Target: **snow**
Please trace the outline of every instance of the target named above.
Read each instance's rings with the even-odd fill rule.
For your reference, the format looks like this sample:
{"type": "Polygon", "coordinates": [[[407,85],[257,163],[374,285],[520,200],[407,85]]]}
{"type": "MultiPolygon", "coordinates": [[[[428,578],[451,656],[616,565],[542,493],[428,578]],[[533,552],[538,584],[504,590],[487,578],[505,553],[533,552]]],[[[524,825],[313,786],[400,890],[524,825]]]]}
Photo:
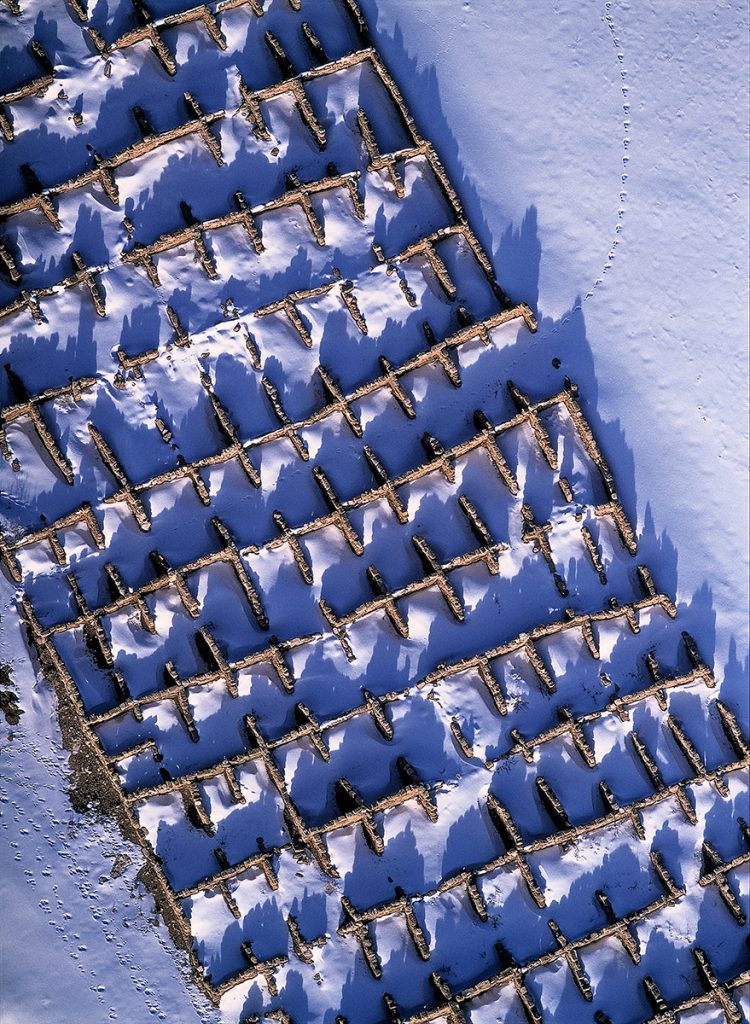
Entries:
{"type": "Polygon", "coordinates": [[[670,569],[684,605],[698,605],[690,626],[716,644],[717,665],[742,659],[748,643],[747,321],[748,289],[747,70],[747,8],[740,2],[601,3],[531,2],[516,10],[511,3],[474,0],[441,5],[438,17],[432,0],[368,0],[363,4],[385,58],[396,69],[405,97],[429,130],[508,294],[531,303],[541,316],[533,362],[524,347],[507,369],[521,384],[525,368],[536,385],[553,356],[580,385],[629,507],[648,531],[653,549],[676,549],[670,569]]]}
{"type": "MultiPolygon", "coordinates": [[[[69,567],[61,570],[47,541],[19,551],[25,588],[44,627],[61,627],[78,615],[63,573],[74,571],[89,608],[108,603],[101,565],[111,560],[133,588],[155,578],[147,553],[156,547],[174,567],[217,548],[212,515],[232,531],[277,636],[302,640],[286,657],[300,700],[319,723],[360,706],[363,686],[379,696],[403,690],[386,711],[395,736],[388,743],[368,713],[325,731],[328,761],[307,737],[274,753],[302,819],[317,828],[340,814],[331,783],[345,776],[368,805],[401,787],[394,761],[405,755],[437,804],[437,823],[415,798],[375,814],[382,856],[368,846],[360,823],[320,836],[341,877],[332,881],[285,849],[275,860],[278,889],[255,867],[229,882],[230,901],[200,881],[217,871],[216,846],[235,864],[264,847],[289,846],[282,800],[256,754],[233,770],[239,803],[221,774],[195,784],[215,834],[196,828],[181,794],[147,794],[133,804],[174,888],[200,889],[184,900],[198,957],[216,983],[248,967],[238,943],[250,940],[260,960],[289,953],[274,975],[281,997],[261,978],[238,984],[212,1009],[193,982],[137,872],[144,857],[102,814],[70,807],[67,761],[53,698],[23,635],[12,581],[3,578],[0,647],[25,714],[3,737],[1,1021],[57,1024],[68,1005],[82,1024],[111,1020],[225,1024],[283,1005],[297,1024],[383,1021],[382,991],[391,991],[404,1017],[435,998],[427,976],[438,969],[456,991],[498,971],[493,945],[499,938],[519,962],[553,949],[550,919],[570,938],[603,926],[593,890],[606,889],[620,918],[665,893],[648,851],[658,849],[685,897],[634,924],[644,961],[636,968],[613,937],[580,951],[596,1002],[587,1008],[563,959],[533,972],[528,981],[547,1023],[573,1024],[600,1007],[619,1024],[644,1019],[650,1011],[638,981],[655,971],[665,1000],[676,1003],[698,990],[691,946],[705,947],[721,980],[741,970],[740,929],[712,886],[699,885],[704,832],[728,860],[742,847],[735,818],[749,815],[742,773],[728,774],[726,797],[704,780],[686,786],[699,828],[673,797],[643,809],[643,839],[629,819],[563,847],[537,849],[526,858],[547,902],[542,910],[512,863],[479,878],[491,923],[479,922],[464,886],[428,894],[466,866],[477,868],[506,848],[487,809],[488,792],[504,803],[527,842],[550,834],[549,809],[531,797],[535,776],[547,778],[574,824],[603,815],[596,779],[607,778],[622,806],[652,791],[631,746],[635,728],[669,785],[689,774],[655,694],[624,713],[603,706],[648,684],[642,655],[654,650],[667,679],[689,669],[679,630],[688,630],[719,685],[671,688],[667,705],[709,766],[732,759],[713,704],[718,693],[748,732],[748,643],[746,5],[509,2],[505,0],[360,0],[376,41],[424,135],[432,140],[507,294],[534,307],[540,327],[533,335],[515,320],[453,351],[464,384],[456,390],[438,365],[400,377],[414,421],[386,388],[350,403],[369,444],[393,478],[425,460],[425,431],[449,448],[472,434],[475,407],[498,423],[515,415],[504,380],[538,401],[572,380],[639,540],[638,560],[679,607],[675,624],[661,608],[640,611],[638,636],[617,620],[595,625],[601,660],[589,659],[582,631],[567,628],[534,648],[558,688],[551,696],[524,646],[490,663],[510,713],[500,718],[479,665],[434,679],[442,666],[575,612],[633,600],[633,566],[609,518],[595,511],[606,497],[586,446],[560,404],[541,414],[561,469],[552,471],[529,424],[510,429],[500,445],[521,490],[512,496],[480,449],[399,489],[410,522],[401,527],[385,498],[348,511],[367,553],[358,559],[339,521],[302,539],[315,582],[305,587],[289,547],[256,549],[278,533],[277,507],[293,528],[328,510],[294,437],[243,448],[263,483],[258,491],[233,460],[201,471],[213,502],[207,509],[189,479],[152,488],[142,498],[152,529],[140,532],[125,502],[102,503],[117,487],[93,449],[87,422],[100,426],[132,482],[227,447],[201,371],[243,438],[257,438],[279,426],[247,351],[249,333],[292,421],[321,408],[320,361],[345,395],[380,373],[377,355],[397,366],[422,349],[425,316],[440,339],[456,327],[453,310],[424,257],[374,266],[373,240],[393,259],[417,238],[450,222],[450,209],[422,155],[399,162],[405,198],[399,200],[387,171],[360,173],[361,221],[344,189],[312,197],[327,245],[317,245],[300,206],[257,216],[266,251],[260,258],[239,226],[205,233],[219,281],[204,275],[191,243],[158,257],[159,298],[141,268],[116,261],[99,277],[109,315],[96,319],[85,287],[41,300],[48,321],[37,325],[29,312],[1,322],[3,350],[31,393],[88,372],[99,377],[95,391],[44,408],[74,471],[76,498],[93,504],[105,537],[104,553],[81,524],[60,531],[69,567]],[[468,494],[501,549],[495,574],[485,560],[447,573],[465,623],[439,583],[397,601],[409,637],[398,637],[388,605],[349,622],[346,617],[374,596],[363,569],[376,564],[389,591],[410,587],[428,573],[413,541],[423,535],[442,565],[478,544],[456,500],[468,494]],[[385,981],[374,980],[354,936],[340,935],[342,893],[359,909],[393,899],[394,884],[416,894],[414,912],[436,955],[425,964],[397,914],[369,925],[385,981]],[[571,734],[540,743],[530,760],[507,750],[559,724],[559,707],[594,717],[585,732],[600,766],[587,770],[571,734]],[[297,302],[310,347],[285,312],[252,316],[255,309],[323,281],[329,292],[297,302]],[[549,558],[524,537],[521,502],[531,500],[536,522],[552,522],[549,558]],[[159,354],[121,387],[114,352],[136,355],[154,346],[159,354]],[[349,279],[369,332],[364,336],[340,299],[339,281],[349,279]],[[311,944],[310,964],[287,949],[290,914],[311,944]],[[604,590],[581,537],[589,527],[609,582],[604,590]],[[182,348],[164,304],[169,302],[192,341],[182,348]],[[330,629],[317,602],[323,597],[345,632],[330,629]],[[570,590],[555,589],[548,561],[570,590]],[[462,752],[451,721],[473,749],[462,752]],[[152,429],[159,415],[172,438],[152,429]]],[[[120,210],[93,184],[59,200],[60,233],[35,212],[9,218],[2,231],[23,262],[24,287],[43,287],[68,275],[70,249],[81,248],[90,267],[133,245],[121,223],[127,213],[141,242],[182,227],[177,201],[185,198],[199,220],[222,215],[238,187],[254,207],[277,194],[291,162],[304,182],[323,176],[332,153],[342,173],[363,159],[353,112],[365,106],[383,153],[410,144],[371,68],[360,63],[341,75],[309,80],[310,99],[329,136],[323,155],[286,95],[264,105],[271,143],[259,141],[238,113],[215,126],[226,165],[219,172],[199,136],[187,137],[117,170],[120,210]]],[[[230,663],[267,643],[230,560],[192,571],[185,587],[158,589],[144,599],[156,631],[130,606],[103,618],[105,638],[134,698],[158,690],[167,658],[187,685],[186,710],[170,699],[94,726],[105,752],[115,758],[144,742],[148,747],[114,762],[127,795],[248,752],[244,715],[256,714],[266,738],[299,726],[277,670],[268,663],[235,671],[236,698],[225,681],[200,678],[214,664],[192,638],[207,628],[230,663]]],[[[185,118],[180,93],[190,87],[206,111],[239,105],[238,72],[256,88],[279,79],[249,9],[223,16],[227,50],[216,49],[200,23],[170,31],[178,71],[176,90],[145,44],[113,54],[108,80],[66,7],[28,0],[19,20],[0,10],[3,90],[32,72],[21,48],[34,29],[55,52],[65,90],[16,104],[0,203],[21,194],[20,164],[30,160],[46,185],[87,167],[86,140],[111,152],[137,137],[128,108],[137,89],[157,132],[185,118]]],[[[75,502],[24,418],[6,430],[20,472],[0,464],[1,521],[18,534],[67,513],[75,502]]],[[[310,464],[323,465],[335,494],[347,499],[374,486],[352,430],[337,413],[299,430],[310,464]]],[[[58,633],[60,654],[93,714],[111,707],[112,683],[83,628],[58,633]]],[[[454,236],[439,249],[466,305],[478,319],[497,304],[466,243],[454,236]]],[[[302,9],[334,56],[352,46],[338,2],[302,0],[302,9]]],[[[525,1019],[509,988],[469,1004],[471,1023],[525,1019]]],[[[109,40],[133,23],[128,5],[96,3],[91,23],[109,40]]],[[[263,24],[286,40],[292,5],[272,0],[263,24]]],[[[750,897],[746,866],[729,876],[745,911],[750,897]]],[[[298,40],[292,59],[310,66],[298,40]]],[[[17,292],[3,282],[0,306],[17,292]]],[[[153,0],[160,16],[178,6],[153,0]]]]}

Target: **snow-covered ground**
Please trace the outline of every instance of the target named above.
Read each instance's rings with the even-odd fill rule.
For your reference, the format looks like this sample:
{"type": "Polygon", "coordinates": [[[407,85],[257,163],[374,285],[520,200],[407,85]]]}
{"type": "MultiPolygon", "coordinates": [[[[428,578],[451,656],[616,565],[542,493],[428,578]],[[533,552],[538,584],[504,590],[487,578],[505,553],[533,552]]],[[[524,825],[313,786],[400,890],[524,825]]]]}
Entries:
{"type": "MultiPolygon", "coordinates": [[[[607,449],[630,507],[673,555],[673,579],[682,601],[701,605],[695,621],[702,623],[722,665],[748,651],[747,327],[748,285],[747,74],[748,8],[741,2],[594,3],[530,2],[519,5],[478,0],[437,4],[427,0],[365,0],[363,7],[377,29],[379,45],[392,66],[409,68],[398,80],[434,138],[508,293],[536,305],[542,322],[532,344],[563,360],[563,369],[580,382],[604,426],[607,449]]],[[[547,360],[539,358],[531,371],[537,376],[547,360]]]]}
{"type": "MultiPolygon", "coordinates": [[[[410,466],[423,429],[454,445],[454,425],[478,403],[497,419],[514,411],[495,385],[510,378],[535,400],[553,394],[571,377],[640,540],[639,558],[679,608],[674,626],[648,612],[636,648],[601,630],[602,663],[635,678],[631,662],[652,646],[673,666],[682,629],[690,632],[747,734],[748,621],[746,7],[742,4],[507,3],[503,0],[361,0],[376,42],[426,137],[433,140],[506,293],[533,306],[540,329],[499,328],[490,349],[468,346],[459,358],[465,385],[455,393],[438,370],[408,384],[420,410],[414,431],[377,396],[358,407],[369,444],[382,453],[395,435],[405,445],[392,474],[410,466]]],[[[137,877],[139,857],[106,818],[71,810],[66,791],[68,771],[51,691],[32,665],[15,609],[14,584],[3,582],[2,648],[25,714],[2,742],[2,1022],[235,1021],[267,1004],[263,983],[231,993],[216,1011],[199,994],[137,877]]],[[[712,888],[698,891],[701,831],[657,807],[647,813],[647,843],[618,839],[535,856],[550,911],[567,936],[597,927],[591,892],[606,885],[621,917],[661,895],[647,851],[656,842],[678,884],[696,891],[660,926],[638,927],[646,962],[638,972],[619,948],[584,959],[597,1002],[615,1022],[647,968],[663,965],[665,998],[676,1002],[697,987],[687,948],[698,938],[723,979],[742,969],[738,928],[712,888]]],[[[540,557],[529,558],[513,519],[518,510],[473,462],[459,477],[494,530],[508,529],[507,580],[494,581],[480,564],[460,577],[472,645],[436,596],[409,604],[410,642],[379,648],[375,626],[350,630],[371,668],[352,668],[333,641],[318,661],[295,655],[302,693],[319,717],[332,716],[348,682],[382,693],[414,683],[435,664],[505,640],[565,605],[540,557]]],[[[474,848],[463,832],[488,785],[479,757],[492,759],[514,743],[472,688],[444,681],[436,705],[474,734],[474,759],[466,759],[417,692],[393,717],[399,750],[450,784],[439,795],[439,833],[419,809],[387,826],[383,867],[347,835],[328,841],[360,907],[392,896],[391,878],[425,890],[466,863],[486,860],[501,847],[474,848]],[[398,723],[424,730],[424,745],[400,738],[398,723]]],[[[78,142],[72,113],[82,113],[85,134],[109,88],[117,114],[96,128],[120,145],[132,135],[118,91],[132,61],[144,60],[143,83],[160,82],[148,48],[114,60],[110,81],[77,40],[81,29],[63,9],[29,2],[21,19],[3,18],[3,90],[33,67],[17,55],[32,29],[68,68],[67,98],[52,105],[53,143],[45,164],[30,105],[17,114],[0,203],[20,193],[17,163],[30,160],[46,184],[73,174],[78,142]]],[[[369,327],[394,364],[405,358],[400,333],[414,322],[394,279],[360,261],[366,242],[383,230],[392,247],[441,224],[443,204],[425,169],[416,165],[408,176],[404,216],[386,186],[370,182],[361,230],[347,201],[325,206],[326,240],[355,284],[369,327]]],[[[130,355],[173,333],[149,320],[150,287],[139,269],[124,285],[104,283],[114,328],[100,327],[84,301],[63,307],[73,332],[67,344],[38,329],[39,359],[27,358],[35,326],[20,332],[0,320],[6,350],[32,391],[85,372],[114,374],[110,351],[119,341],[130,355]]],[[[337,928],[335,887],[316,904],[316,878],[291,864],[280,887],[332,941],[314,953],[314,971],[294,961],[281,990],[295,1024],[333,1019],[340,1008],[353,1024],[383,1019],[381,996],[351,938],[356,965],[347,976],[337,928]]],[[[151,365],[124,398],[143,420],[111,419],[121,395],[110,387],[111,406],[93,403],[63,423],[78,467],[86,464],[86,415],[117,424],[116,441],[133,435],[128,475],[140,479],[168,464],[145,434],[164,394],[186,459],[201,456],[194,347],[151,365]]],[[[310,305],[313,352],[274,318],[259,322],[256,338],[293,419],[309,413],[308,381],[323,345],[345,390],[376,373],[376,363],[334,292],[310,305]]],[[[420,963],[400,921],[378,925],[377,951],[404,1016],[429,997],[429,970],[447,971],[454,989],[495,970],[482,928],[467,925],[457,896],[445,895],[419,919],[441,949],[439,964],[420,963]]],[[[199,141],[177,144],[178,159],[117,178],[138,235],[150,240],[164,230],[164,212],[184,197],[201,218],[221,212],[200,176],[209,157],[199,141]]],[[[67,249],[86,246],[89,265],[123,243],[120,211],[103,210],[97,228],[62,203],[71,224],[58,236],[28,215],[16,234],[35,288],[68,274],[67,249]]],[[[30,434],[11,435],[23,469],[2,471],[3,521],[27,529],[64,512],[65,493],[47,469],[34,475],[30,434]]],[[[550,947],[550,933],[537,931],[528,892],[511,871],[483,883],[495,933],[523,961],[550,947]]],[[[213,354],[200,358],[246,435],[257,433],[257,378],[242,376],[231,321],[205,340],[213,354]]],[[[269,592],[273,630],[286,637],[318,628],[314,602],[269,553],[252,566],[269,592]]],[[[378,526],[396,521],[385,502],[361,521],[365,544],[390,588],[406,585],[420,573],[409,546],[378,526]]],[[[540,472],[522,473],[533,444],[527,437],[512,450],[522,484],[554,524],[564,576],[581,556],[577,527],[540,472]]],[[[339,615],[366,599],[351,552],[338,534],[308,551],[339,615]]],[[[182,526],[203,514],[188,483],[183,492],[151,503],[155,535],[175,563],[198,555],[182,526]]],[[[390,786],[367,732],[332,740],[333,766],[373,800],[390,786]]],[[[701,793],[696,811],[726,858],[742,847],[733,818],[748,811],[743,779],[735,774],[727,800],[701,793]]],[[[256,200],[274,179],[248,151],[246,122],[237,117],[220,129],[227,174],[256,200]]],[[[564,966],[553,965],[535,982],[547,1021],[564,1024],[593,1017],[564,966]]],[[[189,278],[175,263],[161,273],[194,328],[218,321],[218,296],[193,265],[189,278]]],[[[577,713],[595,707],[597,680],[565,645],[548,652],[562,693],[577,713]]],[[[256,309],[272,278],[248,281],[246,248],[216,239],[220,279],[232,275],[233,303],[256,309]]],[[[313,817],[327,776],[313,756],[295,751],[284,763],[296,803],[313,817]]],[[[270,506],[230,505],[238,481],[220,467],[211,471],[211,489],[244,540],[269,519],[270,506]]],[[[435,530],[456,492],[443,480],[405,489],[419,532],[435,530]]],[[[568,422],[551,421],[551,430],[584,507],[601,500],[568,422]]],[[[145,642],[136,661],[130,623],[111,632],[119,666],[153,689],[161,642],[145,642]]],[[[526,695],[527,680],[517,664],[503,679],[525,738],[550,726],[548,704],[526,695]]],[[[23,561],[46,625],[73,617],[52,581],[51,561],[35,555],[23,561]]],[[[276,499],[301,508],[308,499],[291,451],[262,455],[263,479],[278,478],[276,499]]],[[[676,710],[710,763],[728,758],[718,729],[702,738],[709,700],[678,695],[676,710]]],[[[179,673],[196,671],[187,647],[194,628],[174,595],[154,602],[159,630],[187,652],[179,673]]],[[[230,584],[206,574],[193,591],[225,634],[243,628],[225,594],[230,584]]],[[[193,910],[207,959],[231,962],[215,900],[204,899],[193,910]]],[[[276,689],[252,678],[238,698],[281,731],[287,716],[276,689]]],[[[304,435],[313,456],[355,473],[349,442],[319,426],[304,435]]],[[[298,267],[288,267],[281,237],[275,274],[290,289],[332,269],[310,246],[298,267]]],[[[182,829],[182,813],[155,803],[157,817],[176,825],[161,854],[190,842],[198,877],[208,845],[182,829]]],[[[105,533],[120,567],[142,539],[110,505],[105,533]]],[[[627,728],[608,719],[594,730],[596,756],[617,766],[627,728]]],[[[585,783],[572,771],[559,779],[566,808],[575,820],[593,816],[585,783]]],[[[101,728],[102,742],[119,751],[172,722],[101,728]]],[[[490,312],[493,297],[460,259],[455,272],[476,316],[490,312]]],[[[339,43],[338,4],[301,0],[313,26],[339,43]]],[[[176,104],[164,81],[142,102],[158,128],[174,123],[176,104]]],[[[208,78],[195,74],[189,82],[206,110],[238,102],[234,84],[221,96],[208,78]]],[[[449,313],[409,269],[403,272],[442,337],[449,313]]],[[[471,1023],[522,1019],[516,1002],[474,1003],[471,1023]]],[[[628,601],[626,557],[602,540],[612,590],[628,601]]],[[[576,571],[568,581],[575,609],[592,609],[599,582],[576,571]]],[[[324,173],[325,162],[309,141],[291,153],[306,180],[324,173]]],[[[508,804],[531,778],[519,755],[498,787],[508,804]]],[[[221,66],[257,71],[238,28],[221,66]]],[[[134,758],[123,774],[133,788],[159,782],[157,767],[134,758]]],[[[284,108],[271,126],[287,157],[300,134],[284,108]]],[[[179,59],[203,58],[204,29],[182,29],[179,59]]],[[[569,752],[539,753],[536,768],[549,779],[572,762],[569,752]]],[[[471,546],[454,510],[443,537],[452,555],[471,546]]],[[[92,504],[112,482],[100,468],[80,477],[92,504]]],[[[539,835],[550,828],[519,797],[513,816],[539,835]]],[[[215,822],[237,812],[218,787],[206,799],[215,822]]],[[[111,39],[119,12],[100,1],[91,12],[111,39]]],[[[334,113],[329,126],[339,172],[349,155],[334,113]]],[[[224,698],[212,690],[193,712],[208,724],[224,698]]],[[[746,866],[731,876],[746,910],[750,888],[746,866]]],[[[641,989],[624,1022],[643,1019],[648,1009],[641,989]]],[[[86,572],[86,544],[75,535],[69,554],[86,572]]],[[[655,740],[656,714],[637,720],[647,744],[655,740]]],[[[351,94],[329,91],[328,111],[353,104],[351,94]]],[[[264,788],[249,771],[243,780],[251,805],[264,788]]],[[[277,936],[271,909],[263,920],[269,956],[277,936]]],[[[271,16],[282,29],[290,5],[274,0],[271,16]]],[[[644,781],[622,777],[630,799],[643,795],[644,781]]],[[[678,769],[660,754],[668,783],[678,769]]],[[[717,1019],[714,1006],[690,1021],[717,1019]]]]}

